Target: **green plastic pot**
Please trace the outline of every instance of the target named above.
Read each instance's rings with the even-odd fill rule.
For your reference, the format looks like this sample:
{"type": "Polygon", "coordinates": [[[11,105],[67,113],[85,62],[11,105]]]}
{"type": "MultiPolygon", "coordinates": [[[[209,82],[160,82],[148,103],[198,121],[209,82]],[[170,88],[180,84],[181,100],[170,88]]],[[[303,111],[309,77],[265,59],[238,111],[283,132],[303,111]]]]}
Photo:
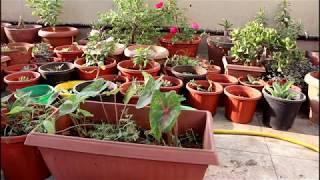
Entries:
{"type": "Polygon", "coordinates": [[[31,92],[31,97],[36,103],[43,104],[47,104],[50,96],[54,93],[54,88],[52,86],[41,84],[43,85],[37,85],[31,86],[17,90],[19,91],[27,93],[27,92],[31,92]]]}

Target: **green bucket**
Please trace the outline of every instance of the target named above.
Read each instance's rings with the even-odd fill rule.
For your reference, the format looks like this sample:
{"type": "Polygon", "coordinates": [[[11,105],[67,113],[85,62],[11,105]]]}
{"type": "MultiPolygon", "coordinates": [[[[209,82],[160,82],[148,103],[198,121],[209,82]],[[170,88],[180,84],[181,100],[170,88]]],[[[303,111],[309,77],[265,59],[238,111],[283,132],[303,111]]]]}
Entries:
{"type": "Polygon", "coordinates": [[[34,102],[41,104],[47,104],[50,96],[54,93],[54,88],[52,86],[46,85],[33,85],[35,86],[31,86],[23,88],[18,90],[19,91],[26,93],[31,92],[31,94],[30,96],[34,102]]]}

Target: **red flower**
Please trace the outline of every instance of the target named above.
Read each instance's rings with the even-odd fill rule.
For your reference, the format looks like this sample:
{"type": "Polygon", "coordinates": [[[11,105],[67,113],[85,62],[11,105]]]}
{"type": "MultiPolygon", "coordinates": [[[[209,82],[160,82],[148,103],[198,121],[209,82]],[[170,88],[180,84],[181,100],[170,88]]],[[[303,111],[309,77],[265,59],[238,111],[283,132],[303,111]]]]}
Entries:
{"type": "Polygon", "coordinates": [[[191,25],[191,27],[195,30],[199,30],[200,28],[199,24],[195,22],[194,21],[191,25]]]}
{"type": "Polygon", "coordinates": [[[164,4],[164,2],[162,1],[158,3],[153,6],[157,9],[159,9],[163,8],[164,4]]]}
{"type": "Polygon", "coordinates": [[[176,26],[172,26],[171,28],[170,26],[170,33],[176,34],[177,32],[177,27],[176,26]]]}

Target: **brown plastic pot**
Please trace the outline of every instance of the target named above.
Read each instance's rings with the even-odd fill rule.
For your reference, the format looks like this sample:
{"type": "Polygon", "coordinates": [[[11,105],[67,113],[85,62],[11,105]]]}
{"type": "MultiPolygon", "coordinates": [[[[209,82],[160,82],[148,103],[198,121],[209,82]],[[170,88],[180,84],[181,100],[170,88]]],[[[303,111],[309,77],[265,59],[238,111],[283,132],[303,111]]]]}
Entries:
{"type": "Polygon", "coordinates": [[[4,70],[5,74],[11,74],[16,72],[25,71],[37,71],[38,66],[35,64],[16,64],[18,65],[13,65],[5,67],[4,70]],[[23,68],[26,68],[24,67],[29,67],[28,70],[23,70],[23,68]]]}
{"type": "Polygon", "coordinates": [[[34,43],[39,42],[39,39],[38,32],[42,27],[41,25],[37,25],[27,24],[29,25],[24,25],[24,27],[19,29],[17,25],[13,25],[5,27],[4,28],[6,35],[10,43],[11,42],[19,42],[34,43]]]}
{"type": "Polygon", "coordinates": [[[142,73],[143,71],[148,73],[154,77],[157,76],[157,75],[160,70],[160,64],[154,61],[150,61],[147,65],[145,69],[141,70],[135,68],[132,60],[125,60],[120,62],[119,62],[117,66],[118,70],[122,73],[121,74],[129,78],[129,80],[133,80],[131,79],[135,78],[138,80],[142,80],[144,79],[142,73]]]}
{"type": "Polygon", "coordinates": [[[42,39],[43,42],[50,44],[55,47],[60,46],[66,45],[70,45],[74,42],[75,38],[79,33],[79,31],[77,28],[73,27],[47,27],[39,30],[38,35],[43,38],[42,39]]]}
{"type": "MultiPolygon", "coordinates": [[[[167,81],[172,82],[170,83],[174,86],[161,86],[160,89],[161,92],[168,92],[174,90],[178,94],[180,93],[181,89],[183,86],[183,81],[177,78],[170,76],[163,76],[162,79],[167,81]]],[[[156,77],[157,80],[160,77],[156,77]]]]}
{"type": "Polygon", "coordinates": [[[224,72],[224,68],[222,60],[223,56],[227,56],[229,51],[233,45],[233,43],[231,42],[227,43],[223,42],[222,41],[224,37],[222,36],[210,36],[207,38],[208,56],[209,60],[213,60],[214,64],[220,67],[222,71],[223,72],[224,72]]]}
{"type": "Polygon", "coordinates": [[[5,76],[4,78],[4,82],[8,85],[7,88],[8,91],[13,92],[17,90],[15,89],[20,89],[26,87],[36,85],[39,83],[40,75],[40,73],[31,71],[25,71],[21,72],[16,72],[5,76]],[[29,78],[29,80],[23,81],[19,81],[19,78],[23,76],[25,76],[29,78]]]}
{"type": "Polygon", "coordinates": [[[258,80],[259,84],[252,84],[248,83],[248,81],[247,77],[239,77],[238,80],[241,85],[254,88],[260,91],[262,91],[262,90],[266,83],[264,83],[266,82],[260,79],[259,82],[258,80]]]}
{"type": "MultiPolygon", "coordinates": [[[[189,82],[186,86],[187,89],[189,93],[188,94],[188,101],[191,106],[197,109],[202,110],[207,110],[215,114],[217,105],[218,105],[219,96],[223,93],[223,87],[221,84],[217,83],[214,82],[213,85],[214,91],[212,92],[206,92],[198,91],[195,86],[194,86],[189,82]]],[[[196,83],[206,89],[209,87],[209,82],[206,80],[197,80],[196,83]]]]}
{"type": "Polygon", "coordinates": [[[76,59],[82,57],[83,51],[74,45],[66,45],[62,46],[59,46],[54,49],[55,54],[56,52],[57,57],[61,59],[61,61],[72,61],[72,62],[76,59]],[[69,48],[71,50],[67,52],[62,52],[61,50],[65,48],[69,48]]]}
{"type": "Polygon", "coordinates": [[[4,32],[4,27],[9,26],[12,24],[8,23],[1,22],[1,44],[8,43],[8,39],[7,39],[5,31],[4,32]]]}
{"type": "Polygon", "coordinates": [[[224,89],[224,93],[227,97],[225,104],[225,116],[232,121],[238,123],[245,124],[250,123],[256,110],[256,106],[259,99],[260,100],[262,96],[262,93],[256,89],[253,88],[240,85],[233,85],[229,86],[224,89]]]}
{"type": "Polygon", "coordinates": [[[96,78],[97,76],[98,70],[99,72],[98,76],[108,75],[110,74],[114,74],[116,73],[116,69],[117,63],[115,59],[109,57],[105,62],[105,68],[104,70],[100,68],[100,70],[98,66],[84,66],[85,64],[85,60],[84,58],[80,58],[74,61],[74,64],[77,69],[78,69],[78,73],[80,80],[92,80],[96,78]]]}
{"type": "MultiPolygon", "coordinates": [[[[122,95],[124,97],[126,93],[132,84],[132,81],[125,83],[120,86],[120,92],[122,95]]],[[[127,103],[132,104],[137,104],[138,101],[140,96],[136,95],[133,95],[129,102],[127,103]]],[[[143,85],[144,85],[144,81],[137,81],[138,84],[143,85]]]]}
{"type": "Polygon", "coordinates": [[[174,36],[174,34],[170,33],[168,33],[168,34],[161,38],[159,40],[160,45],[165,48],[168,49],[170,57],[176,54],[178,55],[182,55],[192,57],[196,57],[199,45],[201,41],[201,37],[199,36],[194,36],[192,41],[190,42],[178,41],[174,43],[172,43],[172,39],[174,36]]]}
{"type": "Polygon", "coordinates": [[[10,65],[23,64],[28,64],[30,61],[32,57],[32,50],[33,44],[26,43],[22,43],[18,42],[19,43],[8,43],[7,46],[11,49],[8,51],[1,51],[1,55],[9,56],[11,59],[12,60],[8,62],[9,67],[10,65]]]}
{"type": "Polygon", "coordinates": [[[179,78],[180,79],[185,83],[187,83],[191,80],[193,79],[196,80],[202,80],[206,79],[207,72],[208,71],[200,66],[195,66],[183,65],[180,65],[172,67],[171,71],[175,77],[179,78]],[[190,74],[185,74],[187,73],[192,73],[190,74]]]}
{"type": "MultiPolygon", "coordinates": [[[[194,132],[202,136],[203,142],[203,148],[199,149],[185,148],[131,143],[110,141],[95,140],[93,139],[68,136],[44,134],[33,131],[28,136],[25,144],[35,146],[39,148],[45,161],[53,175],[57,179],[107,179],[126,180],[130,179],[139,180],[175,180],[179,179],[188,180],[202,180],[209,165],[218,165],[217,155],[215,150],[212,129],[213,131],[213,122],[211,113],[207,111],[182,111],[178,119],[179,129],[179,133],[183,133],[188,129],[192,128],[194,132]]],[[[92,121],[98,123],[106,119],[102,109],[102,105],[107,109],[115,109],[115,103],[104,103],[87,101],[80,107],[94,114],[92,121]]],[[[128,105],[128,109],[139,126],[144,129],[150,129],[149,122],[149,106],[141,109],[136,109],[134,105],[128,105]]],[[[111,122],[115,123],[115,111],[108,111],[108,116],[111,122]]],[[[116,104],[117,114],[121,114],[121,110],[124,108],[124,104],[116,104]]]]}

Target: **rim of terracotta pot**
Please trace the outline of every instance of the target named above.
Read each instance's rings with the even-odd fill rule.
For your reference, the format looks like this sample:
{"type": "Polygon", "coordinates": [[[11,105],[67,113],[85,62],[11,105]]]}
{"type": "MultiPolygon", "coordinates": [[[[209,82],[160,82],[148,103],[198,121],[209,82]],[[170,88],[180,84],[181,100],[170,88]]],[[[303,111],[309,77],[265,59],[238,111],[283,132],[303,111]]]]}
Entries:
{"type": "MultiPolygon", "coordinates": [[[[207,95],[213,95],[222,94],[223,92],[223,86],[221,84],[214,82],[213,83],[215,87],[215,91],[211,92],[207,92],[199,91],[195,89],[194,88],[191,84],[191,82],[188,82],[186,86],[187,90],[193,93],[207,95]]],[[[197,80],[194,82],[199,83],[202,85],[204,85],[204,84],[209,86],[209,84],[208,80],[197,80]]]]}
{"type": "Polygon", "coordinates": [[[53,52],[57,54],[82,54],[83,52],[82,50],[75,45],[62,45],[64,46],[59,46],[55,47],[53,52]],[[72,51],[64,52],[59,51],[65,48],[72,48],[72,51]]]}
{"type": "Polygon", "coordinates": [[[17,25],[13,25],[5,26],[4,28],[6,32],[6,30],[13,31],[21,31],[34,30],[42,28],[42,26],[37,24],[25,24],[23,28],[18,28],[18,26],[17,25]]]}
{"type": "Polygon", "coordinates": [[[123,67],[122,68],[123,64],[133,64],[132,60],[126,60],[119,62],[117,65],[117,67],[119,71],[128,73],[133,74],[141,74],[142,70],[143,71],[150,73],[158,72],[159,71],[161,67],[159,63],[152,60],[148,63],[152,66],[150,67],[152,68],[141,70],[128,69],[123,67]]]}
{"type": "Polygon", "coordinates": [[[39,74],[41,73],[30,71],[24,71],[22,72],[16,72],[5,76],[4,78],[4,82],[8,84],[24,84],[32,82],[39,79],[41,75],[39,74]],[[26,75],[31,75],[34,77],[26,81],[16,81],[10,80],[11,78],[16,77],[18,77],[26,75]]]}
{"type": "Polygon", "coordinates": [[[23,67],[27,66],[31,66],[31,69],[27,70],[28,71],[36,71],[38,67],[36,64],[18,64],[14,65],[8,66],[4,68],[4,72],[7,74],[10,74],[16,72],[20,72],[23,67]]]}
{"type": "Polygon", "coordinates": [[[125,81],[124,83],[125,83],[129,82],[129,78],[121,75],[113,74],[108,74],[110,75],[106,75],[98,76],[98,78],[102,78],[106,80],[112,81],[113,82],[118,80],[116,79],[121,79],[125,81]],[[110,80],[111,79],[113,80],[110,80]]]}
{"type": "Polygon", "coordinates": [[[75,68],[74,64],[69,62],[51,62],[40,66],[38,70],[41,73],[56,73],[54,74],[61,73],[67,73],[65,72],[73,71],[75,68]],[[68,68],[69,69],[58,71],[49,71],[45,69],[43,68],[45,68],[52,65],[57,65],[60,64],[66,64],[68,68]]]}
{"type": "Polygon", "coordinates": [[[258,82],[261,84],[257,85],[259,84],[250,84],[245,82],[246,79],[247,81],[247,78],[245,77],[239,77],[238,80],[241,85],[252,87],[257,88],[263,88],[265,86],[265,82],[264,81],[260,79],[258,82]]]}
{"type": "Polygon", "coordinates": [[[221,84],[224,87],[232,85],[237,85],[239,83],[237,78],[233,76],[224,74],[209,74],[208,76],[207,74],[207,79],[221,84]],[[220,80],[222,79],[223,81],[220,80]]]}
{"type": "MultiPolygon", "coordinates": [[[[192,44],[197,45],[195,44],[200,44],[200,43],[202,39],[199,35],[195,35],[195,37],[194,35],[192,41],[188,42],[184,41],[178,41],[173,44],[175,45],[188,45],[192,44]]],[[[169,33],[165,35],[158,40],[163,43],[168,43],[172,44],[172,41],[171,40],[174,35],[175,34],[169,33]]]]}
{"type": "Polygon", "coordinates": [[[304,80],[309,86],[313,86],[314,87],[319,88],[319,71],[314,71],[309,73],[305,76],[304,80]]]}
{"type": "MultiPolygon", "coordinates": [[[[85,58],[79,58],[75,60],[74,63],[75,67],[81,70],[82,69],[89,69],[98,68],[98,66],[83,66],[85,63],[85,58]]],[[[104,61],[107,61],[112,62],[104,66],[107,68],[111,68],[115,66],[117,64],[116,59],[112,58],[113,57],[109,57],[104,61]]]]}
{"type": "Polygon", "coordinates": [[[176,65],[178,66],[173,66],[171,69],[171,70],[173,74],[177,74],[182,75],[189,78],[197,76],[206,76],[206,75],[208,71],[204,68],[200,66],[183,65],[176,65]],[[184,73],[179,70],[183,69],[184,68],[190,70],[194,70],[198,68],[200,72],[201,70],[202,72],[198,74],[198,71],[197,74],[182,74],[184,73]]]}
{"type": "Polygon", "coordinates": [[[151,59],[157,60],[160,59],[164,59],[168,57],[169,57],[169,51],[165,48],[161,46],[153,45],[132,45],[125,48],[124,53],[125,56],[131,58],[135,56],[136,54],[136,49],[139,48],[146,48],[150,47],[150,50],[154,52],[151,55],[151,59]]]}
{"type": "Polygon", "coordinates": [[[224,88],[224,94],[229,97],[235,99],[242,101],[256,101],[262,98],[262,93],[258,90],[254,88],[249,87],[241,85],[231,85],[224,88]],[[250,96],[248,97],[241,97],[233,94],[233,92],[229,92],[233,89],[237,89],[235,90],[243,92],[245,91],[247,96],[250,96]]]}
{"type": "MultiPolygon", "coordinates": [[[[131,86],[132,82],[133,81],[129,81],[129,82],[124,83],[121,85],[120,86],[120,93],[123,95],[125,95],[130,86],[131,86]]],[[[144,83],[144,81],[135,81],[141,85],[145,84],[144,83]]],[[[138,95],[134,95],[131,97],[139,98],[139,96],[138,95]]]]}
{"type": "Polygon", "coordinates": [[[65,37],[69,37],[78,35],[79,33],[79,29],[74,27],[62,26],[56,26],[58,27],[54,27],[56,31],[53,31],[53,27],[47,27],[43,28],[38,31],[38,35],[45,38],[57,38],[61,37],[61,38],[65,37]]]}
{"type": "Polygon", "coordinates": [[[298,96],[299,94],[299,98],[298,98],[294,100],[285,99],[278,97],[272,96],[271,94],[267,92],[265,86],[262,90],[262,92],[263,96],[271,99],[275,99],[274,100],[286,103],[291,103],[304,102],[306,99],[306,95],[305,95],[301,92],[291,88],[290,90],[289,88],[289,91],[297,94],[298,96]]]}
{"type": "Polygon", "coordinates": [[[30,48],[34,47],[34,45],[30,43],[22,42],[11,42],[13,43],[8,43],[7,45],[10,49],[11,47],[13,51],[16,50],[16,51],[20,51],[22,47],[23,49],[24,47],[24,51],[29,51],[30,48]]]}
{"type": "MultiPolygon", "coordinates": [[[[179,89],[183,87],[183,81],[181,79],[171,76],[165,75],[161,78],[164,80],[166,80],[172,82],[177,82],[174,84],[178,84],[176,85],[167,87],[163,86],[160,87],[160,89],[167,90],[175,89],[179,89]]],[[[161,76],[157,76],[157,77],[154,78],[157,79],[161,76]]]]}

